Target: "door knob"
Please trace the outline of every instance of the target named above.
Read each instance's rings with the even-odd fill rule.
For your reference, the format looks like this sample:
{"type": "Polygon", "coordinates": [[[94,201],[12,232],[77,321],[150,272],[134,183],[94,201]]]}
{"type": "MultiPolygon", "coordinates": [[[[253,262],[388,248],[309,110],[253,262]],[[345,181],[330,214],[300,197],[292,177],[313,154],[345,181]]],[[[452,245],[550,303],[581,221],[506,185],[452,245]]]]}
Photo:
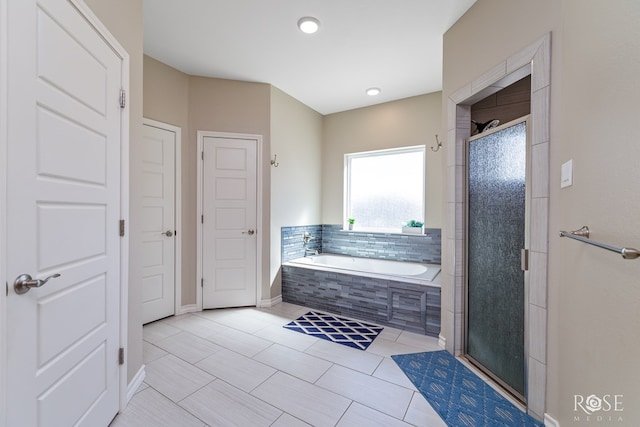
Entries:
{"type": "Polygon", "coordinates": [[[254,231],[256,230],[250,229],[247,231],[243,231],[242,234],[245,234],[252,235],[256,232],[254,231]]]}
{"type": "Polygon", "coordinates": [[[21,295],[26,293],[32,288],[38,288],[42,286],[47,283],[50,279],[60,277],[60,274],[54,274],[49,276],[44,279],[34,279],[28,274],[23,274],[18,276],[14,282],[14,289],[17,294],[21,295]]]}
{"type": "Polygon", "coordinates": [[[162,234],[168,236],[166,237],[171,237],[173,236],[173,232],[170,230],[165,231],[167,232],[160,233],[162,234]]]}

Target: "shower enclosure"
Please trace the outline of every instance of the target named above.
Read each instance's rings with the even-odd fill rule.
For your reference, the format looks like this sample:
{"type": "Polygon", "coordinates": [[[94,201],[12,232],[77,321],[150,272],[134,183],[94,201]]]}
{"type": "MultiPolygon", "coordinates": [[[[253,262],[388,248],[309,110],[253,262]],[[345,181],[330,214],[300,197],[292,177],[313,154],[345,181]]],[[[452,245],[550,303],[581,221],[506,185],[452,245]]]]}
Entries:
{"type": "Polygon", "coordinates": [[[467,143],[467,195],[468,199],[467,230],[465,357],[519,399],[526,402],[525,345],[525,293],[528,223],[528,159],[527,116],[470,138],[467,143]]]}

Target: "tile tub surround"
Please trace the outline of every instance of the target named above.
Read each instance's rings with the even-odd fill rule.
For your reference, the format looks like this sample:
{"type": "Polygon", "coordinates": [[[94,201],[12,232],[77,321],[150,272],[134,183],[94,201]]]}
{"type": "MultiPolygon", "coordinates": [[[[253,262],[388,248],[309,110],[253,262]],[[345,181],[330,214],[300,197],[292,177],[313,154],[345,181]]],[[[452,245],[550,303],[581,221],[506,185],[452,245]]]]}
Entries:
{"type": "Polygon", "coordinates": [[[282,263],[286,262],[292,259],[303,257],[305,254],[305,249],[322,251],[322,225],[307,225],[303,226],[281,227],[281,257],[282,263]],[[303,240],[304,234],[306,231],[314,238],[305,244],[303,240]]]}
{"type": "Polygon", "coordinates": [[[421,285],[390,280],[366,277],[283,265],[282,270],[282,301],[327,311],[348,317],[377,323],[431,336],[437,336],[440,332],[440,290],[438,278],[433,282],[434,286],[421,285]]]}
{"type": "Polygon", "coordinates": [[[281,231],[282,245],[282,263],[304,256],[305,249],[318,250],[323,253],[329,253],[368,258],[374,258],[436,264],[441,264],[441,229],[426,228],[423,235],[413,235],[397,233],[374,233],[342,230],[342,225],[323,224],[317,225],[282,227],[281,231]],[[305,231],[309,232],[314,238],[308,244],[304,244],[303,237],[305,231]]]}

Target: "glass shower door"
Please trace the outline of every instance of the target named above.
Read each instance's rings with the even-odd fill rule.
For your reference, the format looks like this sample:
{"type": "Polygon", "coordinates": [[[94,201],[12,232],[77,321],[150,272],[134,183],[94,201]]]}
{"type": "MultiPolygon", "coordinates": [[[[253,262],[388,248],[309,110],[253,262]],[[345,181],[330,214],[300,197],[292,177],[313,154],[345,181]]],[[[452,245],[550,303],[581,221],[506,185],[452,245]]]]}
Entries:
{"type": "Polygon", "coordinates": [[[526,120],[502,126],[493,131],[470,138],[468,145],[467,282],[466,317],[466,356],[476,365],[524,401],[525,391],[525,355],[524,340],[525,312],[524,273],[521,268],[521,251],[525,246],[526,225],[527,137],[526,120]]]}

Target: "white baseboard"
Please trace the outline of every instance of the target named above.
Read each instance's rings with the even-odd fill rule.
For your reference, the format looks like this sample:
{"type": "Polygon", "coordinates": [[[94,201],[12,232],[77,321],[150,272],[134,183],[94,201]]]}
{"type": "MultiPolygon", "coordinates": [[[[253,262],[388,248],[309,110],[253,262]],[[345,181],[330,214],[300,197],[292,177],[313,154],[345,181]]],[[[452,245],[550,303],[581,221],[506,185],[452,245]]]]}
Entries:
{"type": "Polygon", "coordinates": [[[127,403],[132,399],[135,394],[142,383],[143,383],[146,376],[144,363],[139,370],[130,382],[127,387],[127,403]]]}
{"type": "Polygon", "coordinates": [[[268,300],[261,300],[259,304],[258,303],[258,307],[263,308],[273,307],[275,305],[282,302],[282,296],[280,295],[275,297],[268,300]]]}
{"type": "Polygon", "coordinates": [[[545,413],[544,418],[544,423],[545,427],[560,427],[560,426],[559,422],[550,416],[549,414],[545,413]]]}
{"type": "Polygon", "coordinates": [[[438,340],[438,344],[441,348],[446,349],[446,338],[441,335],[439,335],[438,340]]]}
{"type": "Polygon", "coordinates": [[[196,304],[188,304],[190,305],[185,305],[181,306],[175,316],[189,313],[195,312],[199,311],[196,304]]]}

